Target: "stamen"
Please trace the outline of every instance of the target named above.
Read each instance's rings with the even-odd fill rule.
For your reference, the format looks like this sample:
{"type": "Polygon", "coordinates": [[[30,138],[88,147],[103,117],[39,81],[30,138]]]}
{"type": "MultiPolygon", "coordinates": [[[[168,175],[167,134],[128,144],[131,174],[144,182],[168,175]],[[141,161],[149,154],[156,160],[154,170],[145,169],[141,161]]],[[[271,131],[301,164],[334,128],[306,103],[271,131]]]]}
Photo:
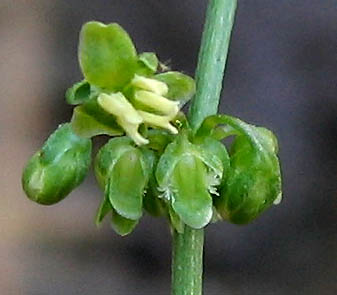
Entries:
{"type": "Polygon", "coordinates": [[[143,76],[135,75],[135,76],[131,82],[131,84],[145,90],[147,90],[159,95],[166,95],[168,92],[168,86],[163,82],[157,80],[144,77],[143,76]]]}
{"type": "Polygon", "coordinates": [[[138,129],[139,125],[129,123],[128,121],[125,121],[121,118],[117,118],[117,122],[125,131],[128,136],[134,141],[136,145],[140,146],[141,145],[145,145],[149,143],[149,140],[148,140],[141,135],[138,131],[138,129]]]}
{"type": "Polygon", "coordinates": [[[163,128],[169,130],[172,134],[176,134],[179,132],[178,131],[174,126],[170,124],[170,119],[172,119],[168,116],[161,116],[157,115],[142,111],[138,111],[139,114],[142,118],[144,122],[150,125],[151,125],[163,128]]]}
{"type": "Polygon", "coordinates": [[[124,129],[126,133],[137,145],[142,145],[147,144],[150,142],[141,135],[138,131],[139,126],[143,121],[142,117],[138,113],[134,108],[130,102],[126,99],[122,93],[118,92],[119,93],[107,94],[102,93],[98,98],[98,102],[101,107],[108,112],[116,116],[116,120],[119,125],[124,129]]]}
{"type": "Polygon", "coordinates": [[[98,100],[99,105],[105,110],[110,113],[130,123],[137,124],[138,124],[142,123],[142,119],[140,115],[138,114],[136,110],[132,105],[125,97],[122,93],[118,92],[118,93],[107,94],[103,93],[99,95],[98,100]]]}
{"type": "Polygon", "coordinates": [[[145,105],[159,111],[166,115],[173,117],[179,112],[179,102],[172,101],[164,97],[159,95],[152,92],[140,90],[135,92],[135,99],[145,105]]]}

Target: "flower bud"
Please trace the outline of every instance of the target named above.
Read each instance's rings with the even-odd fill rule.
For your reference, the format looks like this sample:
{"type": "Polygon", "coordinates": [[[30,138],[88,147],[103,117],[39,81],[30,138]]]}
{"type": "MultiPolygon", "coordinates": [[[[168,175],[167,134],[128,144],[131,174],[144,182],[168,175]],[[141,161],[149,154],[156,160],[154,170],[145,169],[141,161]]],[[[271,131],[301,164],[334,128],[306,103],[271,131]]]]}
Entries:
{"type": "Polygon", "coordinates": [[[35,154],[28,162],[23,171],[22,182],[23,188],[29,198],[34,201],[44,205],[50,205],[58,202],[68,195],[71,191],[83,181],[88,171],[91,159],[91,140],[80,138],[72,131],[70,124],[63,124],[50,136],[40,151],[35,154]]]}
{"type": "Polygon", "coordinates": [[[281,176],[278,158],[276,154],[277,148],[277,142],[275,137],[268,129],[253,126],[245,123],[237,119],[230,118],[231,126],[238,131],[238,135],[233,142],[230,155],[230,168],[226,179],[221,190],[221,196],[217,198],[215,204],[216,208],[223,218],[235,224],[245,224],[252,221],[273,204],[279,203],[281,198],[281,176]]]}

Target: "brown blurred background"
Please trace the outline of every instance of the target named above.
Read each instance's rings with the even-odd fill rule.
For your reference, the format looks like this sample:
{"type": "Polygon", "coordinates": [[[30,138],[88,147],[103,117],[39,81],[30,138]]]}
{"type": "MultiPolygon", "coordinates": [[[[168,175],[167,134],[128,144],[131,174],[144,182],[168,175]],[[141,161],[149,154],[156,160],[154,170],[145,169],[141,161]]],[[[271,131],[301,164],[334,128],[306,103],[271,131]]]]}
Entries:
{"type": "MultiPolygon", "coordinates": [[[[83,23],[90,20],[120,23],[131,35],[140,51],[156,51],[162,61],[170,60],[172,68],[193,75],[195,68],[207,1],[191,0],[96,1],[64,0],[0,0],[0,162],[2,167],[0,181],[0,295],[113,294],[169,294],[170,274],[170,236],[165,221],[145,217],[132,235],[124,238],[119,237],[106,225],[98,231],[92,221],[101,196],[92,175],[64,201],[52,207],[38,206],[25,198],[20,185],[21,170],[28,157],[38,149],[49,134],[61,123],[70,119],[72,109],[63,102],[65,89],[81,78],[76,55],[79,29],[83,23]]],[[[337,180],[337,6],[334,0],[290,1],[240,0],[226,74],[221,107],[222,111],[274,130],[279,138],[284,180],[284,201],[249,226],[241,227],[220,223],[207,227],[205,255],[205,294],[276,295],[288,294],[329,295],[337,294],[337,180]]]]}

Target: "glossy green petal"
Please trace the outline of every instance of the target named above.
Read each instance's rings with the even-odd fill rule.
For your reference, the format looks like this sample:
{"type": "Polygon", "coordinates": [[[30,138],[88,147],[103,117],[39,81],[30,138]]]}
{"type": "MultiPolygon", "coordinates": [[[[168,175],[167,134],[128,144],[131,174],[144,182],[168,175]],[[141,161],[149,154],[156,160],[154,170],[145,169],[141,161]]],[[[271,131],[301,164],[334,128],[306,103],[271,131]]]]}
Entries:
{"type": "Polygon", "coordinates": [[[154,79],[156,79],[167,84],[168,88],[168,92],[165,96],[170,99],[180,101],[182,104],[190,100],[194,96],[196,89],[195,83],[194,79],[186,75],[179,72],[170,71],[168,72],[162,73],[154,76],[154,79]]]}
{"type": "Polygon", "coordinates": [[[70,124],[63,124],[50,136],[40,151],[35,154],[28,162],[23,171],[22,182],[23,188],[29,198],[38,203],[46,205],[50,205],[58,202],[65,197],[84,180],[89,168],[91,160],[91,140],[80,138],[72,131],[70,124]]]}
{"type": "Polygon", "coordinates": [[[120,90],[133,78],[137,65],[137,53],[132,41],[126,31],[116,23],[106,25],[99,22],[89,22],[83,25],[80,35],[79,52],[79,60],[82,71],[85,78],[90,84],[106,89],[113,90],[120,90]]]}
{"type": "Polygon", "coordinates": [[[82,137],[88,138],[99,135],[107,135],[112,136],[121,135],[125,132],[121,128],[117,123],[115,117],[103,110],[97,102],[97,98],[93,98],[87,102],[82,105],[78,106],[74,109],[72,118],[71,123],[73,129],[75,133],[82,137]]]}
{"type": "Polygon", "coordinates": [[[65,97],[68,104],[73,105],[81,104],[86,101],[90,99],[91,91],[91,87],[89,83],[87,81],[83,80],[83,81],[76,83],[70,88],[66,91],[65,97]]]}

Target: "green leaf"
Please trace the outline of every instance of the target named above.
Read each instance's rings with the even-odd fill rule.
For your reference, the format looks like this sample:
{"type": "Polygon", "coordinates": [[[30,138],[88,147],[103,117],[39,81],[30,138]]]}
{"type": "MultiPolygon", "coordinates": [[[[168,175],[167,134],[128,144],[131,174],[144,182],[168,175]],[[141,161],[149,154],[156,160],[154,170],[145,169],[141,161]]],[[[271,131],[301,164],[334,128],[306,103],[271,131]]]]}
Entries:
{"type": "Polygon", "coordinates": [[[23,172],[22,181],[23,188],[29,198],[38,203],[45,205],[50,205],[58,202],[65,197],[84,180],[89,168],[91,160],[91,140],[80,138],[72,131],[70,124],[63,124],[50,136],[40,151],[35,154],[28,162],[25,167],[23,172]]]}
{"type": "Polygon", "coordinates": [[[142,214],[142,204],[144,191],[148,181],[150,168],[148,164],[148,161],[144,156],[141,150],[136,148],[130,143],[130,139],[120,138],[116,138],[109,141],[98,153],[95,164],[95,171],[98,181],[104,188],[106,197],[109,198],[111,204],[118,214],[128,219],[135,220],[139,219],[142,214]]]}
{"type": "Polygon", "coordinates": [[[167,94],[164,96],[172,100],[176,100],[181,102],[182,104],[188,101],[194,96],[196,89],[195,83],[194,79],[182,73],[173,71],[162,73],[154,76],[154,79],[156,79],[167,84],[169,89],[167,94]]]}
{"type": "Polygon", "coordinates": [[[101,135],[107,135],[112,136],[121,135],[125,132],[121,128],[117,123],[114,116],[110,114],[103,110],[97,102],[97,98],[93,98],[88,101],[82,105],[78,106],[74,109],[72,118],[71,123],[73,129],[75,133],[82,137],[86,138],[90,138],[94,136],[101,135]]]}
{"type": "Polygon", "coordinates": [[[76,83],[70,88],[66,91],[65,97],[68,104],[73,105],[81,104],[86,101],[90,99],[91,92],[91,88],[89,83],[87,81],[83,80],[83,81],[76,83]]]}
{"type": "Polygon", "coordinates": [[[157,70],[159,62],[157,57],[155,53],[151,52],[143,52],[145,53],[141,53],[138,57],[138,67],[136,71],[137,74],[147,76],[153,75],[157,70]]]}
{"type": "Polygon", "coordinates": [[[138,220],[132,220],[125,218],[117,213],[115,210],[112,210],[112,212],[111,225],[115,232],[120,235],[123,236],[130,234],[134,229],[138,223],[138,220]]]}
{"type": "Polygon", "coordinates": [[[99,22],[89,22],[83,25],[80,36],[79,53],[79,58],[81,69],[86,80],[91,84],[109,90],[120,90],[133,78],[137,65],[137,53],[132,41],[126,31],[116,23],[106,25],[99,22]]]}

